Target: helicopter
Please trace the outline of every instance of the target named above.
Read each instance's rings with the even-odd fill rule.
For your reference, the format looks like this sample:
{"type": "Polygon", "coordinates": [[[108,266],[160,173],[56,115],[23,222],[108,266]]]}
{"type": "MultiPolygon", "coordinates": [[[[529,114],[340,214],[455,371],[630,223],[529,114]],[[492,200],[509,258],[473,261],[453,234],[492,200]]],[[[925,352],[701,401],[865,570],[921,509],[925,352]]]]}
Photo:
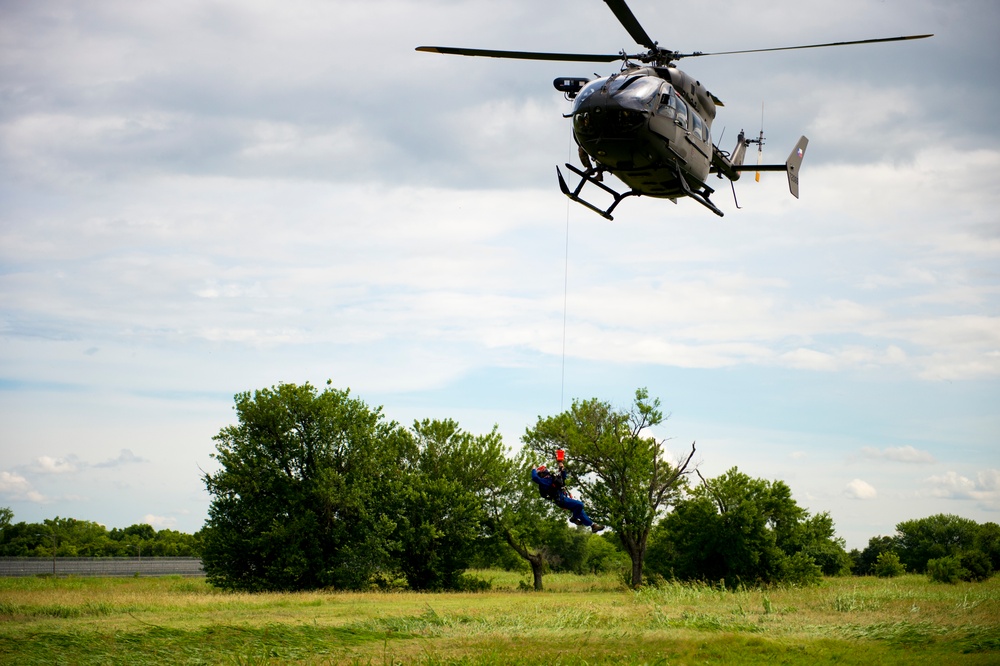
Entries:
{"type": "Polygon", "coordinates": [[[932,37],[928,34],[748,50],[683,53],[663,48],[648,35],[624,0],[604,0],[629,35],[647,51],[635,54],[595,54],[512,51],[434,46],[417,46],[416,51],[454,55],[531,60],[578,62],[623,62],[619,72],[598,78],[559,77],[552,84],[573,104],[571,112],[563,117],[571,119],[582,168],[566,162],[565,167],[580,179],[574,187],[569,186],[557,165],[556,169],[560,189],[565,196],[612,221],[612,211],[627,197],[648,196],[676,201],[690,197],[720,217],[725,214],[710,200],[715,190],[707,184],[710,174],[730,180],[735,198],[735,183],[746,170],[767,171],[785,171],[792,196],[799,198],[799,171],[809,140],[802,135],[783,164],[759,164],[764,139],[763,128],[755,140],[740,132],[733,152],[726,152],[712,142],[711,127],[722,101],[706,89],[700,81],[677,68],[674,63],[685,58],[780,51],[912,40],[932,37]],[[612,204],[600,207],[580,195],[588,184],[612,196],[612,204]],[[758,165],[744,165],[746,149],[756,143],[758,150],[758,165]],[[630,188],[622,193],[604,182],[605,173],[614,176],[630,188]]]}

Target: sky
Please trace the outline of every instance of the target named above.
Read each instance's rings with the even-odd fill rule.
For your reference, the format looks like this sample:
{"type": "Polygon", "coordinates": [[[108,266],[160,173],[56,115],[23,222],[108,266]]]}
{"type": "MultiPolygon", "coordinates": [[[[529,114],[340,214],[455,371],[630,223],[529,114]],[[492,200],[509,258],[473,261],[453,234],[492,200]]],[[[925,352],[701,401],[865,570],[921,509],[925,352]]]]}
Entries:
{"type": "Polygon", "coordinates": [[[559,194],[554,166],[576,159],[566,100],[550,84],[555,77],[611,75],[617,64],[530,62],[417,53],[417,45],[591,53],[640,52],[601,0],[496,3],[483,0],[205,0],[162,3],[0,0],[0,501],[20,522],[67,516],[119,528],[140,522],[191,533],[203,527],[210,501],[201,476],[215,469],[213,436],[234,420],[233,395],[286,382],[343,388],[404,426],[423,418],[452,418],[473,434],[498,428],[512,450],[537,419],[567,410],[575,399],[599,398],[624,409],[644,386],[670,417],[652,431],[676,460],[696,441],[698,469],[709,479],[730,469],[788,484],[799,504],[815,514],[828,511],[848,548],[864,548],[870,537],[893,534],[898,522],[943,513],[1000,523],[1000,138],[994,112],[1000,105],[1000,6],[992,0],[698,2],[629,0],[638,21],[661,46],[684,52],[739,50],[931,33],[933,38],[899,43],[685,59],[678,64],[724,102],[712,129],[714,141],[730,151],[740,130],[765,133],[764,161],[781,164],[801,134],[809,137],[798,201],[775,172],[737,182],[738,209],[727,181],[713,181],[722,219],[693,201],[628,198],[609,222],[559,194]]]}

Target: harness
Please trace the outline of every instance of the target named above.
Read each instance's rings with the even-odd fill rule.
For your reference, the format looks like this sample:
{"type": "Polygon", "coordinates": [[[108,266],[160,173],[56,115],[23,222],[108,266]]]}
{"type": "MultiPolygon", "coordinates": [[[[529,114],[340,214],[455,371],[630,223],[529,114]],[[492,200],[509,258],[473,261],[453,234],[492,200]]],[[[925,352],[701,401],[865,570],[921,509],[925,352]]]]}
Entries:
{"type": "Polygon", "coordinates": [[[550,480],[550,485],[538,484],[539,490],[541,497],[557,502],[563,497],[570,497],[569,493],[565,489],[565,480],[561,474],[553,474],[548,470],[538,472],[539,477],[550,480]]]}

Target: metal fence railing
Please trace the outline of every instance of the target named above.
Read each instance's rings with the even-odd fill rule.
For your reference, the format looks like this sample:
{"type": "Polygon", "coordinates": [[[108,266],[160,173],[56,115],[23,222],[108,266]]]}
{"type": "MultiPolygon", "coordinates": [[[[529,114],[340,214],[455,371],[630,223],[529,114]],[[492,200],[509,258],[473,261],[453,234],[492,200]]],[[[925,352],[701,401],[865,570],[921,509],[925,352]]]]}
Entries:
{"type": "Polygon", "coordinates": [[[27,557],[0,557],[0,577],[49,575],[66,576],[102,576],[106,577],[123,576],[204,576],[200,558],[184,557],[132,557],[128,558],[112,557],[104,558],[82,557],[63,557],[49,558],[27,557]]]}

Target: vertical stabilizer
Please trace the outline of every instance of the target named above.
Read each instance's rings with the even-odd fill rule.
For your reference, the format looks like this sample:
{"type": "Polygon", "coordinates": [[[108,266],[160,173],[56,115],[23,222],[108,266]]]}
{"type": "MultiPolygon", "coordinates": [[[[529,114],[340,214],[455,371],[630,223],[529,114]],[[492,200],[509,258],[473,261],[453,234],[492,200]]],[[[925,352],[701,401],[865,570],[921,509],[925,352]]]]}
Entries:
{"type": "Polygon", "coordinates": [[[744,132],[741,130],[740,134],[738,135],[737,144],[732,153],[731,162],[734,166],[742,166],[744,159],[747,145],[744,132]]]}
{"type": "Polygon", "coordinates": [[[808,138],[802,135],[786,161],[786,168],[790,192],[795,198],[799,198],[799,173],[801,165],[808,143],[808,138]]]}

